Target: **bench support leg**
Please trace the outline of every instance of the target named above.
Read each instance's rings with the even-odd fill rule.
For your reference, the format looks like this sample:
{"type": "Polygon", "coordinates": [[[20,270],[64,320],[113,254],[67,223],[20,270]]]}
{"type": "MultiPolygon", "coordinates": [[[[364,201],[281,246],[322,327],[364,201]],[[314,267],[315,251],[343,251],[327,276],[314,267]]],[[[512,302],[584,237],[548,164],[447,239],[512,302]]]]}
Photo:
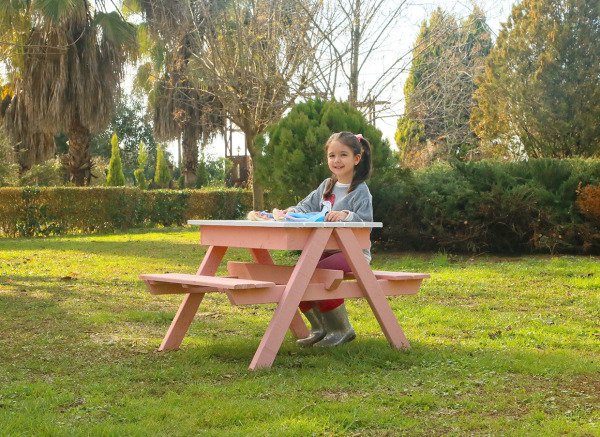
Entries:
{"type": "MultiPolygon", "coordinates": [[[[158,350],[163,351],[178,349],[190,326],[201,302],[205,293],[186,294],[158,350]]],[[[228,247],[216,246],[210,246],[197,272],[198,275],[214,275],[228,247]]]]}
{"type": "MultiPolygon", "coordinates": [[[[292,321],[290,325],[290,330],[292,334],[295,338],[306,338],[310,333],[303,319],[300,314],[300,310],[297,310],[293,317],[292,321]]],[[[273,265],[274,263],[267,249],[260,249],[252,248],[250,250],[252,255],[255,262],[261,264],[273,265]]]]}
{"type": "Polygon", "coordinates": [[[315,228],[311,234],[286,287],[279,303],[249,367],[250,371],[260,368],[268,368],[272,365],[294,316],[298,310],[298,306],[304,294],[323,251],[332,232],[332,228],[315,228]]]}
{"type": "Polygon", "coordinates": [[[390,344],[397,349],[408,349],[410,345],[375,277],[366,260],[357,240],[354,236],[352,230],[347,228],[335,228],[334,235],[356,278],[358,283],[364,294],[381,328],[390,344]]]}

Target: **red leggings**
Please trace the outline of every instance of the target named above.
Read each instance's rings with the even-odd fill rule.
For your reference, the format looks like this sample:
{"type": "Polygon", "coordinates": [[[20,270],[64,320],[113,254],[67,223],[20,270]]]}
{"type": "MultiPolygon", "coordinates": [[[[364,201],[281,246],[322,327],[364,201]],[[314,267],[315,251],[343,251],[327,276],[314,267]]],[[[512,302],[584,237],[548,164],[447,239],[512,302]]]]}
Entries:
{"type": "MultiPolygon", "coordinates": [[[[344,256],[341,252],[336,252],[338,253],[330,254],[324,253],[316,267],[319,268],[339,270],[342,270],[346,273],[351,272],[351,269],[344,256]]],[[[330,300],[310,301],[304,301],[299,304],[299,307],[302,312],[306,312],[315,306],[322,312],[327,312],[333,310],[344,303],[344,299],[328,299],[330,300]]]]}

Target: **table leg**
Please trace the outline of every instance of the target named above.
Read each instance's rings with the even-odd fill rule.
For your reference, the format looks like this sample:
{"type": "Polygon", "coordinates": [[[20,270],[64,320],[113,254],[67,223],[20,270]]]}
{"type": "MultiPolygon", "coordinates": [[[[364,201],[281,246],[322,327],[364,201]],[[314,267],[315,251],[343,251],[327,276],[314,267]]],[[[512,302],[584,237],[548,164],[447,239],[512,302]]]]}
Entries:
{"type": "Polygon", "coordinates": [[[249,367],[252,371],[258,368],[267,368],[271,366],[277,354],[292,320],[297,311],[300,302],[319,261],[321,255],[332,232],[332,228],[315,228],[311,234],[285,289],[278,305],[257,350],[249,367]]]}
{"type": "Polygon", "coordinates": [[[264,264],[273,265],[274,263],[270,254],[267,249],[265,249],[251,248],[250,251],[252,255],[255,262],[259,264],[264,264]]]}
{"type": "MultiPolygon", "coordinates": [[[[158,350],[159,351],[178,349],[190,326],[201,302],[205,293],[186,294],[158,350]]],[[[197,272],[198,275],[214,275],[228,247],[218,246],[210,246],[197,272]]]]}
{"type": "Polygon", "coordinates": [[[387,339],[392,346],[398,349],[406,349],[410,347],[409,343],[375,277],[364,255],[352,230],[347,228],[335,228],[334,235],[348,263],[371,308],[387,339]]]}
{"type": "MultiPolygon", "coordinates": [[[[310,333],[302,317],[301,316],[299,308],[294,315],[291,323],[289,328],[292,334],[296,338],[304,338],[308,337],[310,333]]],[[[254,260],[256,263],[263,264],[273,265],[274,263],[270,254],[266,249],[251,248],[250,250],[254,260]]]]}

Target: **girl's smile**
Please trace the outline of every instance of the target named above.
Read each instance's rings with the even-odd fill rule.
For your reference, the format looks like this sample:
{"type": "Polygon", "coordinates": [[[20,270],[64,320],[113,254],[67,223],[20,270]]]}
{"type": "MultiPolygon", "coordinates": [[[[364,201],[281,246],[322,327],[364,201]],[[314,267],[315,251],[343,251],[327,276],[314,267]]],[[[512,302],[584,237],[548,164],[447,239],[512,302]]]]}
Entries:
{"type": "Polygon", "coordinates": [[[337,178],[340,183],[348,184],[352,182],[355,166],[360,162],[361,156],[360,154],[354,155],[352,149],[348,146],[338,141],[334,140],[329,145],[327,151],[327,156],[328,166],[331,171],[337,178]]]}

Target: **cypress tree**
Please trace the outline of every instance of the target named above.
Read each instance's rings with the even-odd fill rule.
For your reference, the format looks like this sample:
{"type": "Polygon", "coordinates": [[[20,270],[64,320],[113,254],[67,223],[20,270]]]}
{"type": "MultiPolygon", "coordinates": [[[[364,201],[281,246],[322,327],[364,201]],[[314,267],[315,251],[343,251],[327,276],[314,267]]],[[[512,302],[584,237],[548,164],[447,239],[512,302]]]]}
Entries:
{"type": "Polygon", "coordinates": [[[168,166],[163,147],[162,145],[158,145],[157,150],[156,169],[155,174],[154,181],[157,186],[161,188],[168,188],[171,181],[171,175],[168,166]]]}
{"type": "Polygon", "coordinates": [[[143,190],[148,188],[148,183],[145,177],[145,167],[147,163],[148,159],[148,153],[145,148],[145,144],[141,140],[139,144],[138,163],[138,168],[134,172],[135,179],[138,187],[143,190]]]}
{"type": "Polygon", "coordinates": [[[106,183],[107,186],[125,186],[125,178],[123,172],[122,163],[120,155],[120,151],[117,134],[113,133],[111,140],[111,157],[109,165],[107,178],[106,183]]]}

